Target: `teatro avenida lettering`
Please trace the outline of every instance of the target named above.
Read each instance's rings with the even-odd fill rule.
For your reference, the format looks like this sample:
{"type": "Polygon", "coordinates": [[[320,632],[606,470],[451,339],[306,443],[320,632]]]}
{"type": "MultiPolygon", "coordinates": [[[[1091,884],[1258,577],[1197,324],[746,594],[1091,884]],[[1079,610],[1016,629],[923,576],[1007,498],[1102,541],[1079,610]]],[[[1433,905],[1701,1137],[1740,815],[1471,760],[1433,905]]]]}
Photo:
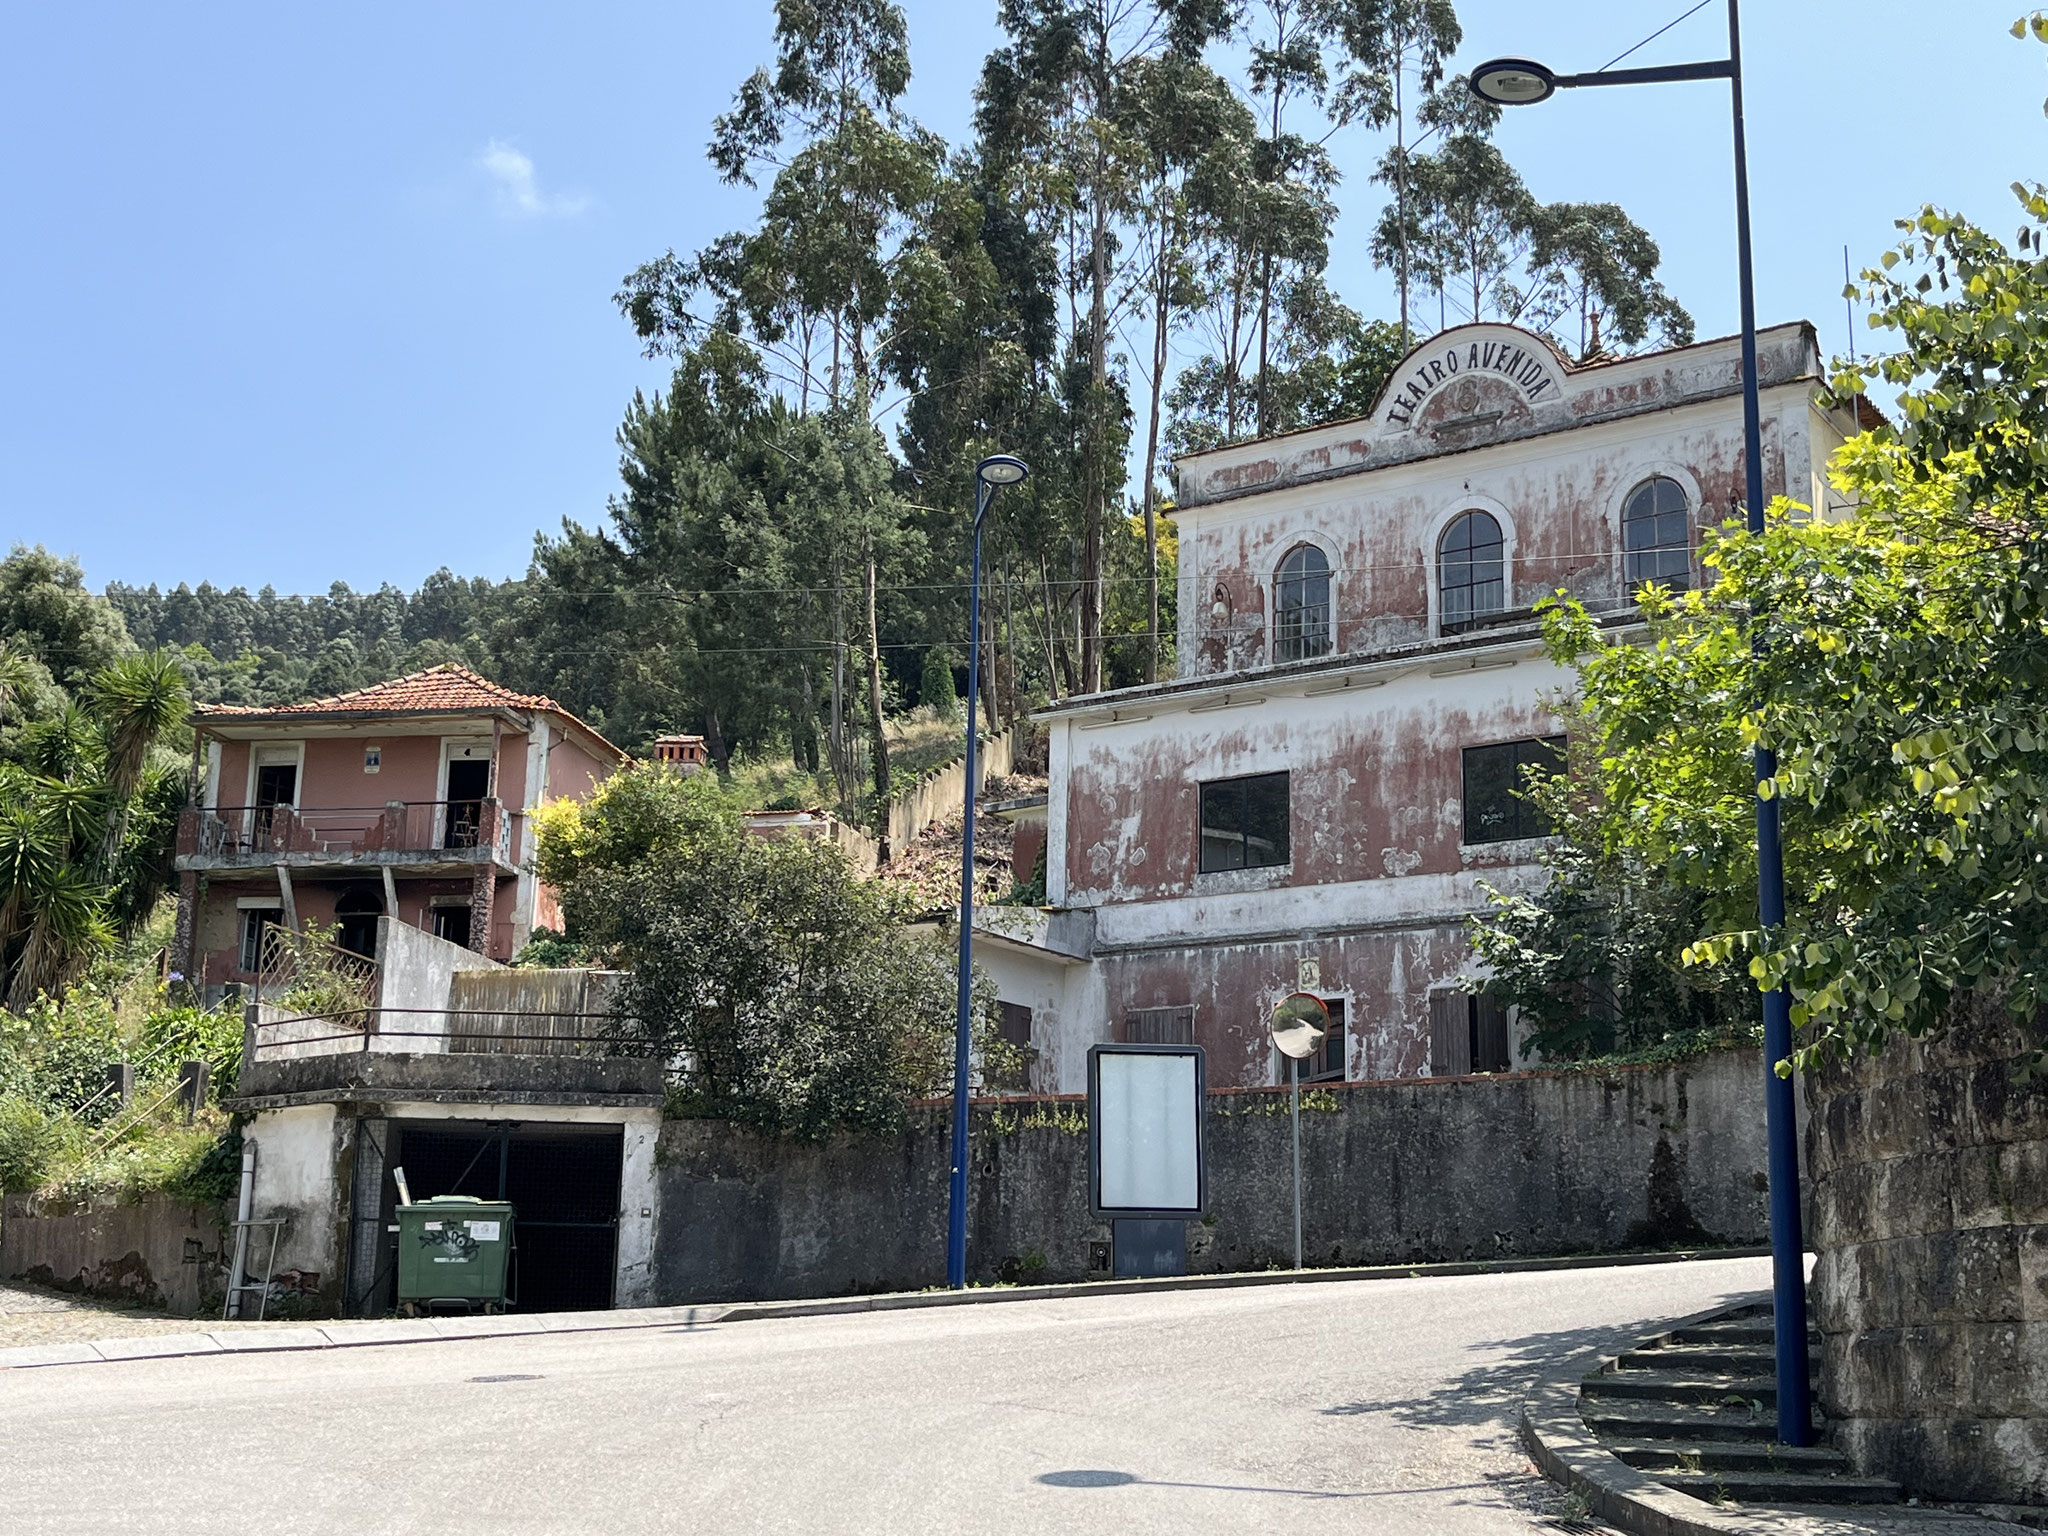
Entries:
{"type": "Polygon", "coordinates": [[[1417,411],[1445,384],[1462,376],[1487,375],[1502,377],[1513,383],[1532,404],[1560,391],[1550,365],[1529,348],[1512,342],[1474,340],[1462,346],[1452,346],[1441,353],[1412,367],[1403,383],[1390,394],[1385,419],[1393,426],[1408,426],[1417,411]]]}

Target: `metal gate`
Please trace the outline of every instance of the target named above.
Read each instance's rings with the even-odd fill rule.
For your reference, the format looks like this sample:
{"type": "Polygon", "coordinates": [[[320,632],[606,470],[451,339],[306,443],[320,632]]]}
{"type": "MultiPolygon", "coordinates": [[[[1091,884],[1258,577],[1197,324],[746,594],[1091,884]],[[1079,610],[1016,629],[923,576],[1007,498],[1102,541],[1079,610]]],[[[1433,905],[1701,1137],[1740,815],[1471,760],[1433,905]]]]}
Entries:
{"type": "Polygon", "coordinates": [[[394,1305],[388,1227],[395,1219],[395,1189],[387,1170],[403,1166],[414,1198],[451,1194],[509,1200],[516,1209],[513,1284],[516,1311],[531,1312],[602,1309],[612,1306],[623,1147],[622,1127],[528,1122],[389,1120],[362,1122],[358,1153],[352,1272],[350,1299],[358,1315],[377,1315],[394,1305]],[[375,1196],[365,1185],[377,1180],[375,1196]]]}

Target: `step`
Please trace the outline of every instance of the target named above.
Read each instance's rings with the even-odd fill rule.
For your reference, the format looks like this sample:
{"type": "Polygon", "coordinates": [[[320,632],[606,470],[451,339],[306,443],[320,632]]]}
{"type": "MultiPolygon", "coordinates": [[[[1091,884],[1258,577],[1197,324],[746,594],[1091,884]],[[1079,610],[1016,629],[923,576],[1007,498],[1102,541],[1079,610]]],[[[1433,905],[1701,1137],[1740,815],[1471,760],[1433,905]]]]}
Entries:
{"type": "MultiPolygon", "coordinates": [[[[1775,1330],[1770,1316],[1761,1319],[1711,1323],[1678,1328],[1663,1336],[1672,1343],[1774,1348],[1775,1330]]],[[[1817,1330],[1809,1329],[1809,1348],[1817,1351],[1821,1345],[1821,1337],[1817,1330]]]]}
{"type": "Polygon", "coordinates": [[[1778,1505],[1786,1504],[1880,1504],[1901,1502],[1900,1485],[1885,1479],[1791,1473],[1706,1473],[1660,1474],[1657,1480],[1677,1491],[1715,1503],[1726,1502],[1778,1505]]]}
{"type": "Polygon", "coordinates": [[[1665,1402],[1727,1405],[1758,1403],[1768,1411],[1776,1402],[1776,1385],[1773,1376],[1728,1375],[1709,1372],[1629,1370],[1588,1376],[1581,1385],[1582,1402],[1586,1398],[1648,1400],[1665,1402]]]}
{"type": "Polygon", "coordinates": [[[1646,1471],[1713,1472],[1803,1472],[1831,1474],[1850,1471],[1850,1462],[1840,1451],[1828,1446],[1793,1447],[1769,1442],[1733,1442],[1629,1439],[1603,1442],[1607,1450],[1628,1464],[1646,1471]]]}
{"type": "Polygon", "coordinates": [[[1591,1431],[1602,1438],[1769,1443],[1776,1436],[1776,1416],[1769,1410],[1757,1413],[1725,1407],[1666,1402],[1605,1399],[1591,1401],[1581,1398],[1581,1418],[1591,1431]]]}
{"type": "MultiPolygon", "coordinates": [[[[1739,1376],[1775,1375],[1775,1355],[1771,1349],[1704,1345],[1645,1346],[1619,1355],[1620,1369],[1655,1371],[1681,1369],[1739,1376]]],[[[1810,1357],[1810,1364],[1817,1370],[1821,1360],[1817,1354],[1810,1357]]]]}

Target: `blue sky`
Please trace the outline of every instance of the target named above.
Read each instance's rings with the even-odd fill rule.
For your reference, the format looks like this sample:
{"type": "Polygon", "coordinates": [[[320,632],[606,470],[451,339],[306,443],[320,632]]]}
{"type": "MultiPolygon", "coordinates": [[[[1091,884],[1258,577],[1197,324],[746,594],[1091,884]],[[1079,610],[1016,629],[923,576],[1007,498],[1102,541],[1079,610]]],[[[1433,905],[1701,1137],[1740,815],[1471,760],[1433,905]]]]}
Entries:
{"type": "MultiPolygon", "coordinates": [[[[623,273],[670,246],[686,251],[749,219],[754,195],[720,185],[702,153],[710,119],[769,48],[768,0],[712,5],[457,3],[292,7],[217,0],[205,6],[35,6],[12,12],[0,72],[0,542],[39,542],[83,559],[92,582],[272,584],[285,591],[414,583],[439,566],[497,577],[523,570],[535,530],[599,518],[616,478],[615,425],[632,390],[662,381],[610,303],[623,273]]],[[[1892,219],[1933,199],[2004,230],[2016,223],[2008,183],[2043,175],[2048,51],[2006,36],[2015,6],[1882,0],[1752,0],[1744,31],[1762,319],[1812,318],[1830,351],[1843,346],[1842,246],[1862,265],[1890,240],[1892,219]]],[[[1575,92],[1506,120],[1499,138],[1541,198],[1620,201],[1664,246],[1666,281],[1710,336],[1735,328],[1726,93],[1717,84],[1575,92]]],[[[1461,0],[1466,62],[1506,52],[1591,70],[1685,8],[1689,0],[1461,0]]],[[[993,3],[910,3],[914,114],[951,138],[965,133],[972,79],[995,36],[993,3]]],[[[1391,314],[1388,280],[1365,259],[1364,234],[1382,199],[1365,178],[1376,144],[1347,134],[1333,145],[1348,174],[1331,275],[1341,294],[1369,314],[1391,314]]],[[[1711,56],[1726,43],[1719,0],[1629,62],[1711,56]]]]}

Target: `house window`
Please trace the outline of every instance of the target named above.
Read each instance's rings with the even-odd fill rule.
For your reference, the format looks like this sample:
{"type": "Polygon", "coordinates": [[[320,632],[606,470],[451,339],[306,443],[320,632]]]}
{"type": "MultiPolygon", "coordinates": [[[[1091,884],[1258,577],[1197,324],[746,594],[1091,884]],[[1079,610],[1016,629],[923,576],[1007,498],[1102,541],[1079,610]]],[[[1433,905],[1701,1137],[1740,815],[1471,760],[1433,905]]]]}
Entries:
{"type": "Polygon", "coordinates": [[[1445,990],[1433,992],[1429,996],[1431,1036],[1429,1075],[1440,1077],[1506,1071],[1512,1068],[1507,1013],[1498,1000],[1483,991],[1475,994],[1445,990]]]}
{"type": "Polygon", "coordinates": [[[1631,593],[1647,582],[1677,591],[1689,589],[1691,573],[1690,539],[1687,498],[1680,484],[1667,477],[1655,477],[1640,484],[1626,499],[1622,516],[1625,583],[1631,593]]]}
{"type": "Polygon", "coordinates": [[[1278,661],[1296,661],[1323,655],[1332,649],[1329,564],[1321,550],[1311,545],[1301,545],[1292,550],[1280,564],[1275,585],[1275,656],[1278,661]]]}
{"type": "Polygon", "coordinates": [[[1549,774],[1562,769],[1565,737],[1555,736],[1466,748],[1463,752],[1463,843],[1470,845],[1550,835],[1552,829],[1537,807],[1527,799],[1525,768],[1549,774]]]}
{"type": "Polygon", "coordinates": [[[1199,871],[1205,873],[1289,864],[1289,774],[1280,772],[1203,783],[1200,787],[1201,838],[1199,871]]]}
{"type": "Polygon", "coordinates": [[[1324,999],[1329,1015],[1329,1023],[1325,1039],[1316,1051],[1302,1061],[1301,1074],[1303,1082],[1342,1081],[1347,1075],[1345,1004],[1343,999],[1324,999]]]}
{"type": "Polygon", "coordinates": [[[1192,1006],[1167,1006],[1128,1010],[1125,1016],[1124,1043],[1155,1044],[1194,1044],[1194,1010],[1192,1006]]]}
{"type": "Polygon", "coordinates": [[[433,930],[436,937],[464,948],[469,948],[471,933],[471,908],[467,905],[454,906],[438,906],[433,909],[433,930]]]}
{"type": "Polygon", "coordinates": [[[242,912],[242,929],[239,961],[241,972],[254,973],[262,969],[267,946],[266,937],[269,930],[283,928],[285,912],[279,908],[245,908],[242,912]]]}
{"type": "Polygon", "coordinates": [[[1443,533],[1438,551],[1441,633],[1455,634],[1506,608],[1506,594],[1503,535],[1499,523],[1487,512],[1475,510],[1460,514],[1443,533]]]}

